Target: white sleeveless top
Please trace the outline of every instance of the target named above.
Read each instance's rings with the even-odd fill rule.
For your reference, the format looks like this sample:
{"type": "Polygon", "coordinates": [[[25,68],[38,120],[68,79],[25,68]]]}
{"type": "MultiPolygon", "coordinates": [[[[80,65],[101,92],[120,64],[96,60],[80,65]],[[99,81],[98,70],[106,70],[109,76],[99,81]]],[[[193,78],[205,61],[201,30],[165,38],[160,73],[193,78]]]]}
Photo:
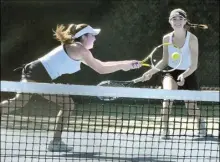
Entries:
{"type": "Polygon", "coordinates": [[[69,57],[67,53],[65,51],[63,45],[60,45],[47,54],[37,60],[40,60],[43,65],[50,76],[52,80],[55,79],[64,74],[71,74],[76,72],[80,70],[80,66],[81,62],[77,60],[75,60],[69,57]]]}
{"type": "MultiPolygon", "coordinates": [[[[187,31],[187,34],[185,42],[182,48],[180,48],[182,56],[182,60],[180,64],[177,69],[182,70],[187,70],[191,65],[191,54],[189,46],[190,32],[187,31]]],[[[168,65],[169,66],[173,68],[174,68],[180,63],[177,61],[172,60],[172,56],[171,58],[172,53],[177,52],[178,52],[178,48],[177,50],[176,48],[172,46],[168,46],[168,52],[169,56],[168,65]]],[[[169,34],[169,43],[173,43],[172,39],[173,37],[173,32],[169,34]]]]}

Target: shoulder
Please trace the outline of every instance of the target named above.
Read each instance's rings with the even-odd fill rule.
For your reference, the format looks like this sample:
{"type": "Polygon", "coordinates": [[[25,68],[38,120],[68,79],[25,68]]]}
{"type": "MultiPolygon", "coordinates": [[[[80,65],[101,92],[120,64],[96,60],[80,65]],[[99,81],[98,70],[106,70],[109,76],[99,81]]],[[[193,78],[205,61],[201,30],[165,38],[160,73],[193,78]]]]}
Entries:
{"type": "Polygon", "coordinates": [[[190,39],[189,37],[190,42],[198,41],[198,40],[197,36],[192,33],[188,31],[189,35],[190,33],[190,39]]]}
{"type": "Polygon", "coordinates": [[[69,49],[70,48],[72,52],[83,53],[87,51],[87,50],[81,43],[75,42],[77,43],[73,43],[69,45],[69,49]]]}
{"type": "Polygon", "coordinates": [[[69,45],[68,46],[69,50],[67,51],[71,51],[70,52],[69,56],[70,54],[72,58],[77,59],[83,59],[83,57],[88,55],[92,53],[87,49],[80,43],[75,42],[77,43],[73,43],[69,45]]]}
{"type": "Polygon", "coordinates": [[[165,34],[163,37],[163,43],[165,43],[169,42],[169,39],[173,32],[172,32],[165,34]]]}
{"type": "Polygon", "coordinates": [[[75,53],[82,54],[86,53],[90,53],[90,51],[84,47],[81,43],[75,42],[77,43],[70,44],[71,51],[75,53]]]}

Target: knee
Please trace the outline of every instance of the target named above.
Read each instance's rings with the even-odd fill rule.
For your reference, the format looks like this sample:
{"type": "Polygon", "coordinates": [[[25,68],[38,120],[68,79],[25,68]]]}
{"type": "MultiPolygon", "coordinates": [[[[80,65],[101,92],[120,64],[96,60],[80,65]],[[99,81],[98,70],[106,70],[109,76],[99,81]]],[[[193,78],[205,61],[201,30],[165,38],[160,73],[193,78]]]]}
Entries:
{"type": "Polygon", "coordinates": [[[5,100],[1,102],[1,106],[7,105],[8,104],[12,102],[16,102],[16,100],[21,100],[20,97],[21,99],[21,94],[16,94],[14,98],[12,98],[5,100]]]}
{"type": "Polygon", "coordinates": [[[3,100],[5,101],[1,101],[0,105],[2,106],[8,103],[10,101],[6,100],[3,100]]]}
{"type": "Polygon", "coordinates": [[[30,96],[29,94],[25,94],[17,93],[14,98],[8,100],[11,101],[20,101],[24,102],[29,100],[30,96]]]}
{"type": "Polygon", "coordinates": [[[177,83],[176,82],[173,78],[169,76],[165,76],[162,83],[163,83],[163,89],[167,89],[170,90],[174,89],[178,89],[177,83]]]}

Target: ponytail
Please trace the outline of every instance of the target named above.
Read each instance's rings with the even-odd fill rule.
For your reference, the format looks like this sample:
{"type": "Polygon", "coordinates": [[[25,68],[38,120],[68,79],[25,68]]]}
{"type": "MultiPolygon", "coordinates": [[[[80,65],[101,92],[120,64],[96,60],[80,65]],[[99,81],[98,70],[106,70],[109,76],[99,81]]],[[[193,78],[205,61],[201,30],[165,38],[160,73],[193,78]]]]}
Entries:
{"type": "Polygon", "coordinates": [[[81,30],[85,27],[89,25],[85,24],[81,24],[75,25],[76,24],[71,24],[67,26],[61,25],[57,25],[57,27],[55,31],[52,32],[54,32],[54,36],[56,40],[57,40],[63,44],[70,44],[77,41],[80,41],[81,38],[77,38],[75,39],[73,38],[76,33],[81,30]]]}
{"type": "Polygon", "coordinates": [[[208,26],[205,24],[193,24],[188,21],[187,22],[185,26],[185,27],[188,31],[190,28],[197,28],[204,29],[208,29],[208,26]]]}
{"type": "Polygon", "coordinates": [[[57,25],[56,31],[52,31],[54,32],[54,36],[57,41],[58,39],[58,41],[62,43],[60,44],[67,44],[71,43],[71,35],[68,31],[67,29],[65,30],[66,27],[63,25],[57,25]]]}

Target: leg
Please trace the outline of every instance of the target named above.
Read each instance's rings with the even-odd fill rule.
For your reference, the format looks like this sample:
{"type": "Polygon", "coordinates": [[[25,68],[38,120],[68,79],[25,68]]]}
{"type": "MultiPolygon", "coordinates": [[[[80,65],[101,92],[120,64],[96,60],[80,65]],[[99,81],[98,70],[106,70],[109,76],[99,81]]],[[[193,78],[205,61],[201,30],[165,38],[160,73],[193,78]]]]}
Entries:
{"type": "Polygon", "coordinates": [[[61,138],[62,131],[64,126],[64,124],[66,124],[69,119],[71,114],[74,109],[74,103],[72,99],[68,96],[63,96],[59,95],[55,96],[54,95],[52,96],[45,96],[43,97],[57,104],[63,108],[59,111],[59,112],[56,119],[56,123],[54,135],[54,139],[56,139],[60,140],[61,138]]]}
{"type": "MultiPolygon", "coordinates": [[[[173,103],[173,101],[168,100],[164,100],[163,103],[163,107],[161,111],[162,119],[163,129],[163,133],[165,136],[169,135],[169,114],[170,114],[173,103]]],[[[165,76],[163,80],[163,89],[172,90],[172,89],[176,89],[178,88],[177,84],[173,79],[173,78],[169,76],[165,76]]]]}
{"type": "MultiPolygon", "coordinates": [[[[22,108],[27,104],[30,99],[32,95],[32,94],[17,93],[15,97],[11,99],[6,100],[1,102],[0,105],[1,111],[0,109],[1,114],[7,114],[13,111],[14,111],[19,108],[22,108]]],[[[23,82],[27,82],[27,80],[23,80],[23,82]]]]}
{"type": "Polygon", "coordinates": [[[68,96],[64,96],[62,95],[56,96],[52,95],[50,96],[45,96],[43,97],[53,102],[58,104],[58,105],[62,107],[62,108],[59,112],[57,116],[56,121],[55,129],[53,139],[48,147],[49,151],[59,151],[57,152],[64,151],[68,151],[73,150],[67,146],[67,145],[63,143],[61,139],[62,133],[64,126],[67,122],[69,120],[70,116],[71,115],[74,108],[74,103],[72,99],[68,96]]]}
{"type": "Polygon", "coordinates": [[[161,119],[162,121],[163,135],[168,136],[170,134],[169,129],[169,116],[172,108],[173,102],[174,101],[168,100],[164,100],[163,103],[163,107],[161,111],[162,119],[161,119]]]}
{"type": "Polygon", "coordinates": [[[197,120],[197,127],[199,131],[199,134],[205,136],[207,134],[206,129],[205,121],[206,120],[202,119],[200,109],[198,107],[196,102],[192,101],[185,101],[185,105],[188,111],[188,114],[191,116],[193,116],[193,121],[196,120],[197,120]]]}
{"type": "Polygon", "coordinates": [[[1,113],[3,114],[7,114],[18,109],[18,108],[22,108],[27,104],[30,99],[32,95],[30,94],[23,94],[17,93],[15,97],[11,99],[6,100],[2,102],[1,103],[1,113]]]}

